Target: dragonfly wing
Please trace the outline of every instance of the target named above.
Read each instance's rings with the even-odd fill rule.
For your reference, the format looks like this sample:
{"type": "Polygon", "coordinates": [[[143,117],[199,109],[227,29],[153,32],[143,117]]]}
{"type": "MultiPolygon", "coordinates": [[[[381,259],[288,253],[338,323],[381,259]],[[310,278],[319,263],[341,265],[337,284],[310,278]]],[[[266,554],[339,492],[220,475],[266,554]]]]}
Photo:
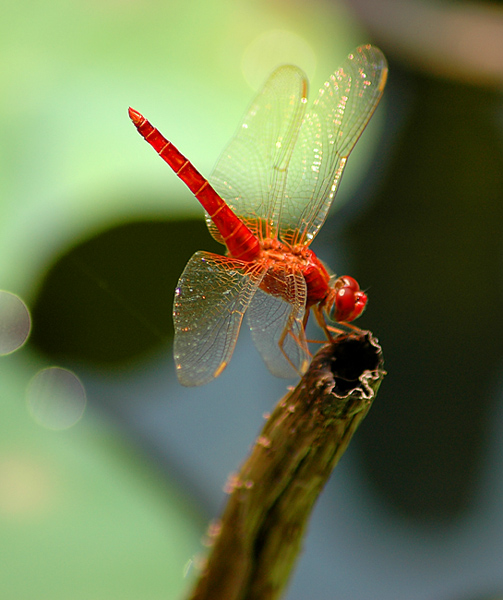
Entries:
{"type": "Polygon", "coordinates": [[[348,156],[362,133],[380,100],[387,77],[387,62],[379,48],[368,45],[357,48],[355,52],[349,55],[342,67],[335,72],[324,85],[302,124],[291,162],[279,227],[281,239],[289,244],[310,243],[324,222],[337,190],[348,156]]]}
{"type": "MultiPolygon", "coordinates": [[[[303,117],[307,98],[307,80],[303,71],[294,66],[282,66],[274,71],[252,104],[237,132],[219,159],[209,180],[211,184],[232,209],[260,239],[276,236],[278,217],[286,180],[288,166],[303,117]]],[[[223,241],[208,216],[207,220],[210,231],[217,240],[223,241]]]]}
{"type": "Polygon", "coordinates": [[[196,252],[189,261],[180,278],[175,295],[173,311],[175,329],[174,348],[175,363],[180,383],[187,386],[201,385],[210,381],[221,373],[230,360],[237,340],[243,316],[265,273],[263,266],[253,263],[249,263],[206,252],[196,252]]]}
{"type": "Polygon", "coordinates": [[[254,295],[247,312],[247,317],[253,340],[255,345],[269,369],[275,376],[289,378],[297,376],[305,372],[309,363],[309,352],[305,336],[303,324],[306,301],[306,287],[305,280],[300,272],[268,272],[262,283],[270,288],[274,287],[275,295],[266,292],[259,288],[254,295]]]}

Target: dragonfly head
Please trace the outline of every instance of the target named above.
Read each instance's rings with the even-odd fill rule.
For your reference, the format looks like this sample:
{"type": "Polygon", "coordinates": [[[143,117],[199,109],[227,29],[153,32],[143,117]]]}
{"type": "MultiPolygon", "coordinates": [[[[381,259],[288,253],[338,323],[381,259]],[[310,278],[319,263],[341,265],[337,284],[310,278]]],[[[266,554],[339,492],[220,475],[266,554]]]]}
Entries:
{"type": "Polygon", "coordinates": [[[337,277],[332,283],[329,295],[325,303],[325,310],[330,320],[336,322],[348,322],[352,321],[362,314],[366,306],[367,300],[367,295],[360,289],[359,285],[355,279],[349,276],[337,277]]]}

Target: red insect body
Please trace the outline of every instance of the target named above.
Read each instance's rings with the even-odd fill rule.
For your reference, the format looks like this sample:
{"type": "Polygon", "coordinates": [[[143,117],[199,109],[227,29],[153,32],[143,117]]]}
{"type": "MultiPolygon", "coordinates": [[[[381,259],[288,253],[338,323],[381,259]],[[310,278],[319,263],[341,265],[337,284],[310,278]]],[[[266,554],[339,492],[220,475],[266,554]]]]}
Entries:
{"type": "Polygon", "coordinates": [[[325,316],[338,323],[347,323],[357,318],[365,309],[367,297],[353,277],[333,277],[308,246],[324,221],[336,191],[349,154],[379,102],[387,76],[386,59],[376,47],[362,46],[349,56],[343,67],[334,73],[322,89],[310,112],[304,115],[308,82],[301,70],[291,66],[281,67],[274,72],[252,105],[236,135],[220,159],[209,183],[173,145],[138,112],[130,107],[129,114],[138,131],[191,190],[207,212],[218,232],[209,231],[229,249],[226,257],[204,252],[197,252],[188,263],[180,279],[174,302],[175,339],[174,350],[179,379],[184,385],[201,385],[220,375],[231,358],[245,311],[254,343],[273,374],[288,377],[305,371],[310,356],[304,330],[310,308],[329,339],[336,330],[326,324],[325,316]]]}

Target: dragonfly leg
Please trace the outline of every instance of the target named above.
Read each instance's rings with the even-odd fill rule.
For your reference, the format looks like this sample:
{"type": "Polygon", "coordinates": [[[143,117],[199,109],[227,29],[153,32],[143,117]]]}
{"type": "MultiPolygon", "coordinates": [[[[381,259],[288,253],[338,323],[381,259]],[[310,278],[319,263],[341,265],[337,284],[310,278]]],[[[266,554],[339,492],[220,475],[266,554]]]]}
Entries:
{"type": "MultiPolygon", "coordinates": [[[[324,340],[318,340],[306,339],[306,342],[308,343],[319,344],[323,344],[327,342],[324,340]]],[[[303,321],[303,325],[304,331],[305,331],[307,324],[310,311],[306,311],[306,313],[303,321]]],[[[312,354],[309,350],[309,354],[312,358],[312,354]]],[[[290,330],[290,332],[293,337],[293,332],[292,334],[290,330]]],[[[327,337],[329,337],[328,334],[327,337]]]]}
{"type": "Polygon", "coordinates": [[[333,336],[331,332],[339,334],[343,332],[332,327],[327,324],[321,308],[318,304],[312,308],[315,315],[316,320],[318,324],[324,332],[326,336],[329,341],[333,341],[333,336]]]}
{"type": "MultiPolygon", "coordinates": [[[[354,332],[359,334],[363,332],[363,330],[357,326],[349,322],[342,322],[341,324],[350,329],[354,332]]],[[[333,332],[338,334],[345,333],[345,331],[341,329],[328,325],[327,324],[327,329],[333,332]]]]}
{"type": "MultiPolygon", "coordinates": [[[[307,367],[305,364],[300,370],[292,361],[286,352],[284,348],[284,343],[287,335],[290,335],[298,346],[305,349],[308,356],[312,359],[312,354],[307,346],[307,343],[303,344],[302,340],[293,333],[290,321],[285,328],[279,340],[278,341],[278,345],[283,355],[287,361],[298,375],[302,377],[307,367]]],[[[302,331],[304,331],[304,325],[307,321],[307,314],[304,318],[302,331]]]]}

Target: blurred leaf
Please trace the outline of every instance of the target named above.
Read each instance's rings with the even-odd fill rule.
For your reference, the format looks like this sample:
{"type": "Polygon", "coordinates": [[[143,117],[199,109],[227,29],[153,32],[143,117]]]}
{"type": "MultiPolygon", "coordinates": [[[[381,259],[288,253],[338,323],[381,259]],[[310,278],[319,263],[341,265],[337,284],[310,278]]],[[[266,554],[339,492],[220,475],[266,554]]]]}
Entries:
{"type": "Polygon", "coordinates": [[[72,248],[55,262],[44,277],[32,307],[34,325],[30,343],[55,360],[64,362],[76,360],[103,366],[134,359],[153,351],[171,340],[173,334],[172,307],[175,287],[187,261],[196,250],[204,249],[222,253],[223,247],[211,238],[203,221],[154,221],[132,222],[104,231],[72,248]]]}

